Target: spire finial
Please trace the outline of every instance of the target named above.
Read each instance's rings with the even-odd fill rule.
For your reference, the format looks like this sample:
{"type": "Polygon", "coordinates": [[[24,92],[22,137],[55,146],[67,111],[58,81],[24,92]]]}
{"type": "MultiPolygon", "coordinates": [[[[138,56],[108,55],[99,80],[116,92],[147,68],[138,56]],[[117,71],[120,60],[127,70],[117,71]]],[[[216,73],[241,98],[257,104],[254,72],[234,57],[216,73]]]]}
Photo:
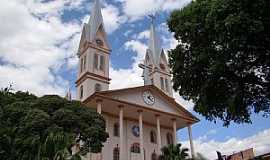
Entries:
{"type": "Polygon", "coordinates": [[[154,14],[150,14],[148,15],[151,20],[151,23],[154,24],[154,19],[155,21],[156,17],[154,14]]]}

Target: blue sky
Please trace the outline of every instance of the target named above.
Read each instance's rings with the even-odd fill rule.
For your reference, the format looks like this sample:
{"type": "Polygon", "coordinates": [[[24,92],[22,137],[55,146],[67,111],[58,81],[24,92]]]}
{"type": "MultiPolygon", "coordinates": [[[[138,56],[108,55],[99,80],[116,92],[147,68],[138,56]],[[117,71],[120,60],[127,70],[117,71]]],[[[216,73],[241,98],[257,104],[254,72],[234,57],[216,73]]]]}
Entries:
{"type": "MultiPolygon", "coordinates": [[[[0,21],[2,25],[0,27],[0,89],[12,83],[15,90],[27,90],[38,95],[51,94],[55,94],[64,95],[68,87],[72,87],[73,97],[75,93],[74,83],[76,78],[77,66],[78,61],[75,55],[77,50],[83,22],[88,21],[92,3],[92,0],[40,0],[36,1],[18,0],[4,0],[4,5],[0,5],[0,21]]],[[[166,24],[166,20],[172,10],[180,8],[191,1],[188,0],[102,0],[103,6],[102,10],[105,26],[112,49],[110,60],[110,76],[112,80],[110,87],[112,89],[142,85],[141,70],[137,65],[143,60],[149,35],[148,31],[150,23],[147,14],[156,13],[156,26],[162,42],[162,47],[166,50],[174,47],[177,43],[168,31],[166,24]],[[125,78],[125,82],[121,81],[119,75],[125,78]]],[[[200,115],[193,113],[201,119],[201,122],[193,126],[193,137],[195,141],[195,149],[209,158],[215,158],[215,150],[220,150],[227,154],[254,146],[256,154],[260,154],[265,152],[270,151],[270,120],[259,115],[252,115],[253,124],[241,124],[243,125],[232,124],[227,128],[222,126],[221,122],[214,123],[207,121],[200,115]]],[[[178,132],[178,138],[185,146],[189,147],[186,128],[178,132]]],[[[186,108],[192,112],[193,103],[184,101],[179,95],[175,94],[176,100],[186,108]]]]}

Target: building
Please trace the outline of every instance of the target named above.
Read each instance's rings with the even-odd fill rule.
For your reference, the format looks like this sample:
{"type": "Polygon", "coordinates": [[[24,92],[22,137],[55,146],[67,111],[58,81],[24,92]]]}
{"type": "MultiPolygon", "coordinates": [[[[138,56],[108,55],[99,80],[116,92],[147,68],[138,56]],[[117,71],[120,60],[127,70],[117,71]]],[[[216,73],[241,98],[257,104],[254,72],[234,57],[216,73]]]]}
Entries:
{"type": "Polygon", "coordinates": [[[253,148],[249,148],[251,149],[247,149],[236,153],[234,153],[230,155],[224,155],[221,157],[220,155],[220,159],[229,160],[249,160],[254,159],[255,155],[254,157],[254,153],[253,148]]]}
{"type": "Polygon", "coordinates": [[[78,77],[76,82],[77,92],[77,96],[84,104],[97,110],[106,120],[106,129],[109,134],[109,137],[103,148],[102,153],[96,155],[91,159],[114,160],[155,160],[160,153],[160,149],[168,144],[176,144],[178,141],[176,135],[177,130],[187,127],[189,132],[191,153],[194,157],[194,150],[192,136],[191,126],[200,120],[186,110],[174,100],[172,90],[171,77],[166,56],[163,50],[159,44],[159,38],[155,31],[154,20],[151,22],[150,33],[149,47],[146,52],[145,60],[140,66],[143,70],[144,85],[132,88],[127,88],[116,90],[109,90],[109,85],[110,81],[109,74],[109,61],[111,50],[104,27],[100,1],[96,0],[91,13],[91,17],[88,23],[84,24],[78,51],[79,65],[78,77]]]}
{"type": "Polygon", "coordinates": [[[264,153],[266,154],[260,155],[255,157],[254,160],[270,160],[270,152],[268,153],[264,153]]]}

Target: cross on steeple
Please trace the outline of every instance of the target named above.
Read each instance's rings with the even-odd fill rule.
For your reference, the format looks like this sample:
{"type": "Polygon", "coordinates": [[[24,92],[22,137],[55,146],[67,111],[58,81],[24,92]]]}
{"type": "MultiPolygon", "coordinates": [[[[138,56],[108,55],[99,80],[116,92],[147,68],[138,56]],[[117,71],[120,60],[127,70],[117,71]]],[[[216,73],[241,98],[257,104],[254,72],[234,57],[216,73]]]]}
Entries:
{"type": "Polygon", "coordinates": [[[156,19],[156,16],[154,14],[150,14],[148,15],[151,20],[152,25],[153,24],[155,19],[156,19]]]}
{"type": "Polygon", "coordinates": [[[146,52],[144,63],[139,65],[139,67],[143,69],[143,73],[144,85],[154,85],[162,90],[167,94],[171,96],[172,96],[172,89],[170,73],[167,59],[165,53],[160,44],[160,38],[157,33],[155,28],[155,24],[154,23],[156,18],[157,17],[153,14],[148,15],[148,16],[151,22],[150,27],[150,32],[148,48],[146,52]]]}

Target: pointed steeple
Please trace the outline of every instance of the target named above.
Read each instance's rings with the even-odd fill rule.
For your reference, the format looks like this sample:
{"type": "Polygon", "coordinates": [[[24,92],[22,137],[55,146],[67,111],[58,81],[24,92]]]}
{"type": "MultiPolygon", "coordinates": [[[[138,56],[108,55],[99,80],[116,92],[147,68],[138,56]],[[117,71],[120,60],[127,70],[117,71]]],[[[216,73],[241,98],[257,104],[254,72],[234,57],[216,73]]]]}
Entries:
{"type": "Polygon", "coordinates": [[[65,98],[69,101],[73,100],[72,99],[71,91],[69,87],[68,89],[68,93],[67,91],[65,98]]]}
{"type": "Polygon", "coordinates": [[[154,85],[163,91],[163,92],[172,97],[173,96],[171,79],[170,72],[167,59],[165,53],[160,44],[160,40],[158,35],[155,29],[154,21],[155,17],[152,15],[150,15],[151,20],[150,33],[149,45],[147,50],[146,53],[144,61],[142,64],[139,64],[139,67],[143,69],[143,73],[144,85],[154,85]]]}
{"type": "Polygon", "coordinates": [[[153,61],[157,66],[159,63],[160,55],[162,50],[160,46],[160,40],[156,32],[154,22],[155,17],[152,15],[148,16],[151,18],[150,35],[149,44],[149,48],[151,55],[152,59],[153,57],[153,61]]]}
{"type": "Polygon", "coordinates": [[[89,20],[88,23],[84,23],[83,29],[80,42],[78,52],[78,56],[80,53],[80,49],[83,48],[86,41],[89,42],[94,43],[92,44],[96,43],[96,40],[101,38],[102,39],[104,44],[103,48],[110,50],[110,46],[107,40],[107,35],[105,31],[102,14],[101,11],[101,7],[100,0],[95,0],[95,1],[91,10],[91,15],[89,20]],[[99,33],[99,37],[98,39],[98,35],[99,33]]]}
{"type": "Polygon", "coordinates": [[[101,11],[101,5],[99,0],[95,0],[91,13],[91,16],[89,20],[88,24],[90,27],[89,40],[92,41],[94,40],[96,34],[100,27],[104,27],[102,14],[101,11]]]}
{"type": "Polygon", "coordinates": [[[109,62],[111,50],[109,43],[107,39],[107,35],[105,31],[101,8],[100,0],[93,0],[94,2],[92,7],[91,12],[90,20],[84,24],[78,51],[79,62],[78,69],[78,75],[76,83],[77,93],[77,98],[83,101],[86,99],[98,90],[104,91],[109,89],[109,80],[110,82],[109,73],[109,62]]]}

